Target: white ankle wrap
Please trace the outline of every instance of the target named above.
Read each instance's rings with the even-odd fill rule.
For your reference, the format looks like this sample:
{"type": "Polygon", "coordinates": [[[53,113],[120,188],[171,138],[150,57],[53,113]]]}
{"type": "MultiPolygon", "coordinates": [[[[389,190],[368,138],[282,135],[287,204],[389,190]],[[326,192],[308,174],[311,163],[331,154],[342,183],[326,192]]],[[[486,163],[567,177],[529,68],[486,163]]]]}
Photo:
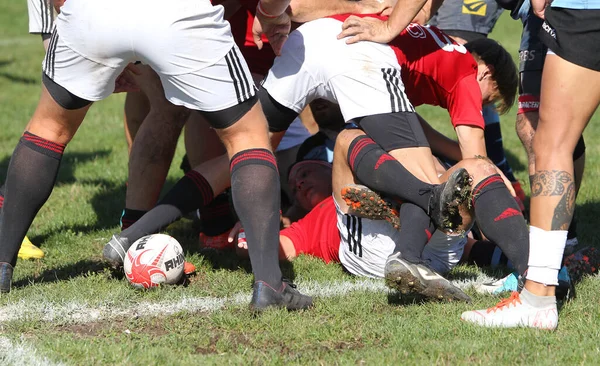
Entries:
{"type": "Polygon", "coordinates": [[[530,245],[528,265],[529,266],[526,278],[533,281],[547,285],[558,285],[558,272],[561,267],[564,250],[567,238],[567,231],[546,231],[530,225],[530,245]]]}

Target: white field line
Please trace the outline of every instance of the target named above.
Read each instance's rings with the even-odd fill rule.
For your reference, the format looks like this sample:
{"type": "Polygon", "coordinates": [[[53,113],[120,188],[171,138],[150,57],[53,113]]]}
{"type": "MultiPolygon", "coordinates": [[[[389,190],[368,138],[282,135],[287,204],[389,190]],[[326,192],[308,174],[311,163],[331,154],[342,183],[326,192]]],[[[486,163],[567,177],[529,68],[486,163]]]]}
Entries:
{"type": "Polygon", "coordinates": [[[37,354],[36,350],[30,347],[23,341],[15,344],[9,339],[4,337],[0,337],[0,364],[10,366],[14,365],[19,366],[25,365],[32,366],[58,366],[63,364],[53,363],[43,356],[37,354]]]}
{"type": "MultiPolygon", "coordinates": [[[[38,320],[61,323],[76,323],[80,324],[121,317],[146,317],[170,315],[180,312],[214,312],[226,306],[235,306],[249,303],[250,293],[239,293],[231,296],[222,298],[212,297],[184,297],[178,300],[170,301],[150,302],[144,301],[132,306],[125,307],[121,305],[112,303],[91,305],[86,302],[75,301],[61,302],[45,302],[37,303],[33,307],[26,299],[0,308],[0,323],[12,321],[29,320],[38,320]]],[[[362,279],[355,281],[337,281],[320,283],[315,281],[299,282],[299,289],[304,293],[314,296],[317,300],[323,298],[342,296],[352,292],[385,292],[389,291],[382,280],[370,279],[362,279]]],[[[457,286],[464,288],[495,279],[481,274],[473,280],[463,280],[454,282],[457,286]]]]}

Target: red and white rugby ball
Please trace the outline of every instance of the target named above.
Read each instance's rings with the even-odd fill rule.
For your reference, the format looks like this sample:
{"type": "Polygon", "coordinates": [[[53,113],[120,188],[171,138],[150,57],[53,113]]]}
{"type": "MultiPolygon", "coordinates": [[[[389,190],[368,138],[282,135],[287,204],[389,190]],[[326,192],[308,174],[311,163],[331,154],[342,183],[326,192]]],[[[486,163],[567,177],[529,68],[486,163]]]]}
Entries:
{"type": "Polygon", "coordinates": [[[128,249],[124,262],[124,272],[129,282],[136,288],[145,289],[159,286],[163,284],[175,284],[180,280],[184,272],[184,256],[182,248],[178,241],[169,235],[161,234],[153,234],[139,239],[128,249]]]}

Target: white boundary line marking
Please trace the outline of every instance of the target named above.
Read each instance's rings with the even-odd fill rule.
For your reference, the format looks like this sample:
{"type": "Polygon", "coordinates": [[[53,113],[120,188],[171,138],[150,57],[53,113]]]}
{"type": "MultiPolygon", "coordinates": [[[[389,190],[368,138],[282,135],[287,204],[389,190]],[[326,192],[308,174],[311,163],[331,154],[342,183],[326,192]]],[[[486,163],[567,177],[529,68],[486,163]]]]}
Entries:
{"type": "Polygon", "coordinates": [[[63,364],[54,363],[42,356],[37,355],[37,351],[22,341],[18,343],[14,343],[9,339],[5,337],[0,337],[0,363],[3,365],[12,365],[19,366],[23,365],[34,366],[59,366],[63,364]]]}
{"type": "MultiPolygon", "coordinates": [[[[245,292],[222,298],[185,296],[177,300],[153,302],[144,301],[132,306],[124,306],[115,303],[95,304],[74,300],[66,302],[41,302],[32,307],[26,299],[4,306],[0,308],[0,323],[25,320],[55,322],[63,324],[70,323],[83,324],[103,320],[121,317],[141,317],[164,316],[182,312],[214,312],[226,306],[235,306],[248,303],[250,299],[250,292],[245,292]]],[[[353,281],[339,281],[325,282],[307,281],[299,283],[299,288],[302,292],[317,297],[315,299],[342,296],[352,292],[389,292],[382,280],[364,278],[353,281]]],[[[463,280],[454,282],[458,287],[465,288],[495,279],[480,273],[474,280],[463,280]]]]}

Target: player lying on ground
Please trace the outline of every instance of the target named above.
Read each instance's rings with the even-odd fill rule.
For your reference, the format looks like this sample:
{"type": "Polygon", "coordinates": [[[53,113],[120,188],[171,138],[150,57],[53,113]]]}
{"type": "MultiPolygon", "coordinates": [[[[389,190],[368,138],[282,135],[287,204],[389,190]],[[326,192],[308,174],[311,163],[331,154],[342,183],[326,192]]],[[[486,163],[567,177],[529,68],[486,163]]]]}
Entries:
{"type": "MultiPolygon", "coordinates": [[[[346,121],[361,116],[368,116],[360,120],[361,127],[378,135],[376,139],[388,139],[388,150],[394,150],[399,140],[406,154],[398,157],[426,179],[438,181],[430,151],[414,112],[409,111],[389,113],[407,108],[412,109],[401,89],[398,48],[367,43],[350,47],[333,37],[327,42],[323,42],[323,34],[334,34],[342,21],[330,18],[307,23],[292,34],[265,83],[261,95],[274,137],[275,146],[289,124],[308,103],[315,98],[338,99],[346,121]],[[365,71],[363,59],[370,60],[369,71],[365,71]],[[380,54],[382,60],[373,60],[372,54],[380,54]],[[318,75],[324,80],[313,80],[311,73],[318,75]],[[392,131],[393,138],[379,131],[392,131]],[[390,128],[381,125],[381,120],[389,124],[390,128]],[[334,65],[321,62],[329,59],[334,65]]],[[[464,77],[453,82],[462,81],[466,88],[453,88],[458,94],[442,94],[445,98],[439,100],[438,90],[454,85],[429,84],[431,77],[415,77],[414,84],[425,83],[430,89],[416,88],[427,102],[449,107],[454,121],[464,123],[461,148],[466,151],[485,151],[481,128],[483,124],[480,112],[483,99],[492,101],[498,93],[498,87],[492,76],[491,68],[482,60],[479,67],[471,55],[457,51],[456,55],[463,55],[465,74],[454,73],[464,77]],[[474,134],[482,138],[477,139],[463,138],[474,134]]],[[[123,259],[112,253],[112,246],[123,252],[135,239],[159,230],[186,212],[205,205],[197,187],[188,183],[191,178],[185,177],[160,204],[137,223],[114,238],[106,247],[105,257],[116,262],[123,259]]],[[[417,179],[395,160],[398,167],[397,177],[387,182],[391,189],[377,189],[417,204],[412,209],[421,223],[416,225],[419,237],[430,224],[426,211],[430,211],[432,192],[436,186],[417,179]],[[393,182],[404,181],[404,185],[397,187],[393,182]]],[[[222,172],[223,161],[214,160],[197,168],[191,174],[205,177],[213,191],[226,188],[227,175],[222,172]]],[[[378,144],[365,140],[353,146],[357,151],[369,145],[354,162],[364,161],[361,169],[351,164],[360,180],[367,184],[377,162],[362,158],[366,153],[381,154],[380,150],[374,151],[378,144]]],[[[452,56],[457,45],[435,31],[420,26],[418,35],[434,34],[427,41],[436,47],[425,50],[429,54],[452,56]]],[[[402,36],[419,41],[406,31],[402,36]]],[[[431,57],[439,62],[448,61],[441,58],[431,57]]],[[[424,65],[430,68],[435,71],[435,65],[424,65]]],[[[414,75],[423,76],[417,70],[414,75]]],[[[411,65],[424,66],[418,62],[411,65]]],[[[512,240],[519,244],[523,240],[512,240]]],[[[495,57],[494,62],[503,58],[495,57]]],[[[446,225],[438,221],[438,226],[446,225]]]]}
{"type": "MultiPolygon", "coordinates": [[[[402,232],[405,228],[396,229],[398,214],[382,203],[376,194],[364,187],[352,185],[360,182],[354,177],[347,163],[348,145],[356,136],[365,135],[362,131],[355,129],[341,132],[336,143],[332,178],[331,165],[323,161],[311,160],[298,162],[290,171],[290,182],[295,193],[297,203],[307,209],[312,209],[309,214],[280,233],[281,258],[291,259],[301,253],[317,256],[327,262],[339,262],[351,273],[362,276],[375,277],[384,277],[387,258],[393,253],[399,241],[403,240],[402,232]],[[333,186],[333,197],[329,196],[333,186]],[[355,207],[358,202],[360,207],[355,207]]],[[[460,261],[466,240],[464,236],[449,236],[440,231],[425,233],[426,244],[421,255],[423,261],[416,266],[416,271],[403,270],[402,279],[391,285],[404,293],[415,290],[423,295],[439,299],[469,300],[468,296],[438,274],[447,272],[460,261]]],[[[481,189],[463,211],[464,223],[470,223],[478,206],[488,204],[488,200],[498,198],[497,189],[506,190],[497,174],[494,165],[486,159],[465,159],[443,175],[442,180],[461,167],[466,168],[472,175],[477,188],[487,185],[498,186],[491,190],[481,189]]],[[[513,245],[514,250],[508,252],[509,258],[522,268],[526,263],[527,246],[528,245],[513,245]]],[[[509,220],[511,226],[526,225],[518,210],[511,208],[498,221],[520,216],[520,220],[509,220]]],[[[401,207],[400,220],[404,219],[401,207]]]]}
{"type": "MultiPolygon", "coordinates": [[[[271,193],[279,190],[279,181],[275,159],[270,149],[266,120],[257,99],[250,73],[232,38],[229,25],[223,18],[223,7],[213,7],[208,0],[184,0],[166,8],[156,0],[145,1],[135,0],[109,1],[68,1],[63,7],[44,62],[42,95],[37,108],[11,159],[7,174],[5,199],[0,232],[0,292],[10,292],[12,274],[19,246],[37,212],[51,193],[65,146],[73,137],[93,102],[107,97],[114,91],[117,78],[130,62],[140,60],[149,65],[159,74],[167,97],[172,103],[201,111],[217,131],[228,152],[234,204],[242,222],[251,228],[248,233],[258,244],[249,249],[255,280],[251,307],[259,311],[269,306],[284,306],[291,309],[303,309],[312,306],[312,299],[300,293],[282,279],[278,261],[279,197],[271,193]]],[[[203,190],[204,197],[212,197],[212,190],[203,190]]]]}

